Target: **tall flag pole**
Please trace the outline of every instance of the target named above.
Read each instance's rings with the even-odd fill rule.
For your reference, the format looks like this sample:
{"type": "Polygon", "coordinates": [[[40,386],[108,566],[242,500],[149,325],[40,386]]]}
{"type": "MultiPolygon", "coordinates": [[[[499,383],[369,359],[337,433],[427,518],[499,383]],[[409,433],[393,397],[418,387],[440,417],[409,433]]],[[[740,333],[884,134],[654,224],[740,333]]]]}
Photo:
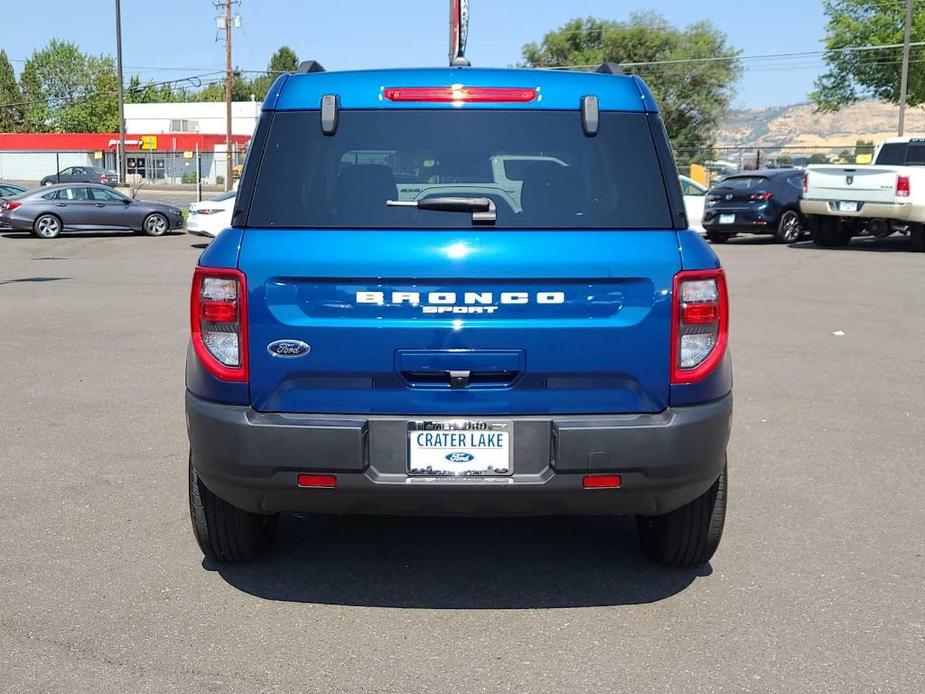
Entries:
{"type": "Polygon", "coordinates": [[[470,62],[465,57],[465,53],[468,34],[469,8],[469,0],[450,0],[450,44],[449,61],[451,66],[469,66],[470,62]]]}

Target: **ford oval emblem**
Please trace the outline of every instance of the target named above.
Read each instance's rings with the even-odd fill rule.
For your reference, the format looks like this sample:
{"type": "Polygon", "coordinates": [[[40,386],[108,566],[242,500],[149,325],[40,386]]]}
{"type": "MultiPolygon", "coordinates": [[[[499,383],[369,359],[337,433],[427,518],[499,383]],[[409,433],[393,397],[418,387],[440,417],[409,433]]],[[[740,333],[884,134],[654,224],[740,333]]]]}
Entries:
{"type": "Polygon", "coordinates": [[[290,358],[297,358],[307,355],[311,350],[311,346],[301,340],[286,339],[274,341],[267,345],[267,349],[270,354],[275,357],[290,358]]]}
{"type": "Polygon", "coordinates": [[[466,463],[470,462],[475,459],[475,456],[469,453],[463,452],[453,452],[445,455],[446,460],[452,463],[466,463]]]}

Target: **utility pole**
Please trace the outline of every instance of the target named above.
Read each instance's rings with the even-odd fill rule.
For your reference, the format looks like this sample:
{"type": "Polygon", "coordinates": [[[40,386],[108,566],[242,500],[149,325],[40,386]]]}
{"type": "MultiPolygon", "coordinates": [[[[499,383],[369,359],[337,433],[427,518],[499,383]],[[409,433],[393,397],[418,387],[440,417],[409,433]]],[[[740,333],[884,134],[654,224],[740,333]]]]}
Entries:
{"type": "Polygon", "coordinates": [[[904,135],[908,90],[908,82],[911,44],[911,31],[913,11],[913,0],[906,0],[906,6],[904,30],[904,39],[900,95],[900,105],[898,131],[900,138],[904,135]]]}
{"type": "Polygon", "coordinates": [[[240,24],[240,18],[233,16],[233,6],[241,0],[214,0],[215,9],[223,9],[223,16],[219,20],[219,26],[224,28],[224,37],[226,53],[225,80],[226,126],[226,161],[225,190],[229,192],[232,188],[233,168],[232,115],[232,85],[234,76],[232,66],[232,29],[240,24]]]}
{"type": "Polygon", "coordinates": [[[115,17],[116,39],[117,65],[118,93],[119,142],[117,154],[119,178],[121,182],[126,182],[125,151],[125,129],[124,106],[123,67],[121,25],[121,15],[120,0],[115,0],[115,17]]]}

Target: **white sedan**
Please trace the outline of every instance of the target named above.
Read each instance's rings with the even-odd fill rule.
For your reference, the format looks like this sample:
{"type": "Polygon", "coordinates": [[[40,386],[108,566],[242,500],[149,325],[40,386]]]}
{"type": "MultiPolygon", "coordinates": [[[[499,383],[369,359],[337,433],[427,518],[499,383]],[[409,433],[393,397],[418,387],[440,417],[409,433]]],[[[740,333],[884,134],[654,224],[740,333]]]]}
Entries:
{"type": "Polygon", "coordinates": [[[684,199],[686,213],[690,228],[704,235],[705,230],[702,224],[704,211],[705,199],[708,189],[695,181],[685,176],[679,176],[681,186],[684,199]]]}
{"type": "Polygon", "coordinates": [[[189,207],[189,213],[186,223],[188,233],[200,236],[215,237],[220,232],[231,225],[232,215],[237,191],[229,191],[209,200],[191,203],[189,207]]]}

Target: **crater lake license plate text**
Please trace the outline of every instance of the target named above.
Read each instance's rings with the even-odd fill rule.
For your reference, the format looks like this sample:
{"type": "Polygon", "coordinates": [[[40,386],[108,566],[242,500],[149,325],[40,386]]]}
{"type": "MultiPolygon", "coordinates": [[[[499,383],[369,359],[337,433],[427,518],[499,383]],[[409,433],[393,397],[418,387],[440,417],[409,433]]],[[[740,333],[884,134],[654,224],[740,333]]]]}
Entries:
{"type": "Polygon", "coordinates": [[[512,423],[504,421],[466,420],[441,420],[437,421],[414,421],[408,423],[408,474],[426,476],[490,476],[511,474],[512,440],[512,423]]]}

